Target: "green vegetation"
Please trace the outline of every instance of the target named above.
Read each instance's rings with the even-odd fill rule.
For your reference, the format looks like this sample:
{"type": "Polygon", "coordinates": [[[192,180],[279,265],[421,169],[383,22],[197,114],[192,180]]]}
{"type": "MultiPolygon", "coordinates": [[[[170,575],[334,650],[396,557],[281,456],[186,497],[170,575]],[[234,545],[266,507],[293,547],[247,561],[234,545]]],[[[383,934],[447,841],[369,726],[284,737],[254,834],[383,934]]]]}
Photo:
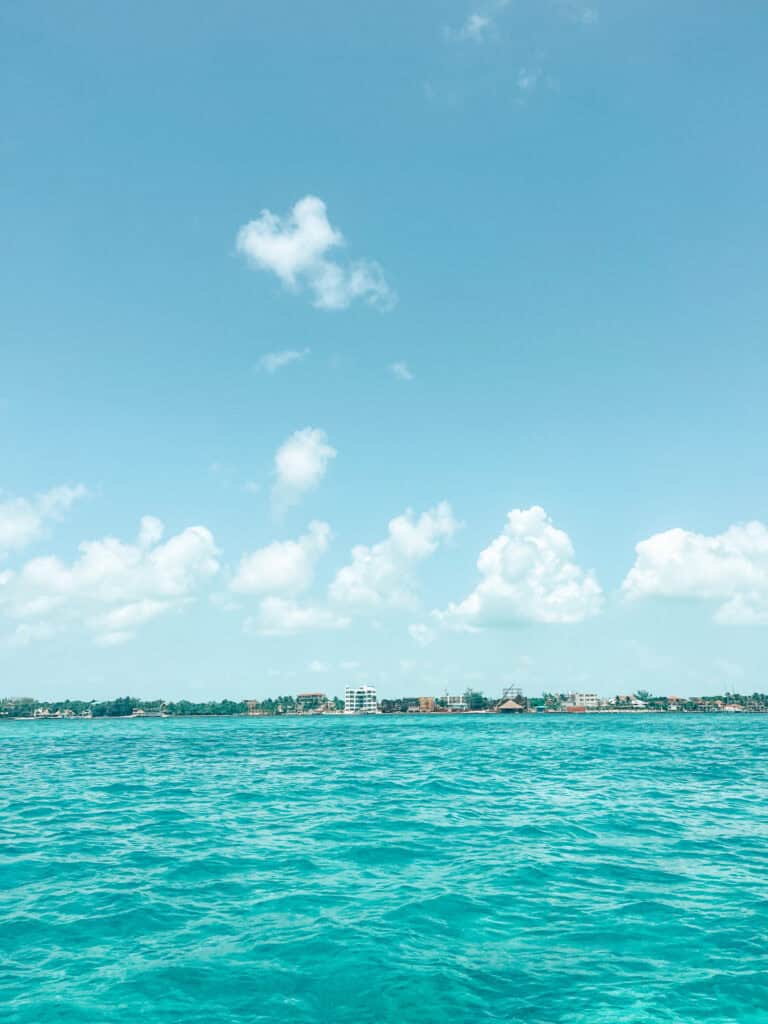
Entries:
{"type": "Polygon", "coordinates": [[[487,710],[494,702],[490,701],[479,691],[468,689],[463,696],[468,709],[472,711],[487,710]]]}
{"type": "MultiPolygon", "coordinates": [[[[188,700],[169,702],[158,700],[147,701],[128,696],[105,701],[86,701],[76,700],[54,701],[41,701],[27,697],[0,699],[0,718],[21,718],[40,717],[81,717],[104,718],[143,716],[185,717],[190,716],[230,716],[247,715],[249,711],[248,702],[225,699],[220,701],[193,702],[188,700]]],[[[296,713],[297,705],[294,696],[280,696],[255,703],[255,709],[259,714],[272,715],[296,713]]],[[[337,710],[343,709],[343,701],[331,697],[328,702],[337,710]]]]}
{"type": "Polygon", "coordinates": [[[40,709],[47,709],[49,715],[58,717],[83,716],[98,718],[126,717],[140,711],[149,716],[163,714],[169,716],[242,715],[247,713],[247,702],[226,700],[195,703],[190,701],[164,702],[160,700],[146,701],[128,696],[106,701],[82,701],[74,700],[42,702],[29,698],[21,698],[0,700],[0,717],[15,718],[31,717],[40,709]]]}

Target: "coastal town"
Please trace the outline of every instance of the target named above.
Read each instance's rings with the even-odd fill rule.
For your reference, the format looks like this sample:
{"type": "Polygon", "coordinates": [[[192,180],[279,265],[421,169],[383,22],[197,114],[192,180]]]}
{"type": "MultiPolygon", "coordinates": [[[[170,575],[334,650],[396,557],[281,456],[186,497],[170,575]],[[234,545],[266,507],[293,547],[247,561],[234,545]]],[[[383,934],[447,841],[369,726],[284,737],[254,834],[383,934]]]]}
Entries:
{"type": "Polygon", "coordinates": [[[0,719],[60,720],[64,719],[210,717],[340,716],[424,714],[441,715],[467,715],[490,714],[510,715],[543,714],[590,715],[656,713],[768,713],[768,694],[756,693],[749,695],[728,692],[715,696],[655,696],[645,690],[606,698],[590,692],[547,692],[539,697],[527,697],[518,686],[503,687],[499,695],[492,697],[471,689],[459,694],[445,693],[441,696],[415,696],[396,698],[379,698],[376,688],[369,685],[352,685],[345,688],[343,699],[318,690],[263,699],[209,701],[205,702],[149,700],[127,697],[103,701],[41,701],[28,697],[0,699],[0,719]]]}

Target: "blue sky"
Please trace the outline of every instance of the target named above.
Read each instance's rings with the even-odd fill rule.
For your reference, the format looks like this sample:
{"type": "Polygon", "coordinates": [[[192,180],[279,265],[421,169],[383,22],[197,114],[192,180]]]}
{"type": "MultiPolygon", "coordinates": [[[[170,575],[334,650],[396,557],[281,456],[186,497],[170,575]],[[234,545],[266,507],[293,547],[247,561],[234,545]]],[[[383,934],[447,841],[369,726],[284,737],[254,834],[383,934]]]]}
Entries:
{"type": "Polygon", "coordinates": [[[0,693],[57,696],[263,696],[365,680],[392,696],[522,684],[528,692],[587,688],[606,695],[642,687],[669,694],[764,689],[768,593],[765,241],[768,17],[763,4],[743,3],[735,14],[716,4],[533,2],[324,5],[288,1],[282,5],[34,3],[5,7],[1,19],[0,191],[3,214],[0,405],[0,693]]]}

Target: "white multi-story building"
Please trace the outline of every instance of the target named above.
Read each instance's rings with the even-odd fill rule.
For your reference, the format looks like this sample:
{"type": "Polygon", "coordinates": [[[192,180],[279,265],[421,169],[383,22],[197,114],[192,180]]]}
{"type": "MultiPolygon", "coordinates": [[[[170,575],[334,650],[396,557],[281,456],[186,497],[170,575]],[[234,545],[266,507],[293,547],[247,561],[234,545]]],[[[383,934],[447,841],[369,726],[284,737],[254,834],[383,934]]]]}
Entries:
{"type": "Polygon", "coordinates": [[[572,692],[569,694],[568,705],[576,707],[583,707],[589,710],[594,710],[599,708],[603,703],[600,697],[593,693],[584,693],[572,692]]]}
{"type": "Polygon", "coordinates": [[[375,688],[367,685],[359,685],[355,686],[347,687],[345,691],[345,703],[344,714],[369,714],[378,713],[377,693],[375,688]]]}
{"type": "Polygon", "coordinates": [[[446,698],[446,702],[447,706],[450,711],[462,711],[467,710],[467,704],[463,695],[448,695],[446,698]]]}

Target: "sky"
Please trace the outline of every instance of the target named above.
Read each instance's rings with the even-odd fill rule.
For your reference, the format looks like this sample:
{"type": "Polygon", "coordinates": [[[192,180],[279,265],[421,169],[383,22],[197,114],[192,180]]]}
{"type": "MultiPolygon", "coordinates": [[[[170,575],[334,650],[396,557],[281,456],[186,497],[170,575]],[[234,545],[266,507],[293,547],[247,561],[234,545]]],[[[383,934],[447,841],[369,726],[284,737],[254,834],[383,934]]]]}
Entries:
{"type": "Polygon", "coordinates": [[[0,9],[0,696],[254,698],[368,682],[389,697],[521,687],[526,692],[588,690],[606,696],[641,689],[679,695],[768,690],[767,317],[768,12],[762,3],[546,0],[261,4],[239,0],[117,4],[33,0],[0,9]]]}

